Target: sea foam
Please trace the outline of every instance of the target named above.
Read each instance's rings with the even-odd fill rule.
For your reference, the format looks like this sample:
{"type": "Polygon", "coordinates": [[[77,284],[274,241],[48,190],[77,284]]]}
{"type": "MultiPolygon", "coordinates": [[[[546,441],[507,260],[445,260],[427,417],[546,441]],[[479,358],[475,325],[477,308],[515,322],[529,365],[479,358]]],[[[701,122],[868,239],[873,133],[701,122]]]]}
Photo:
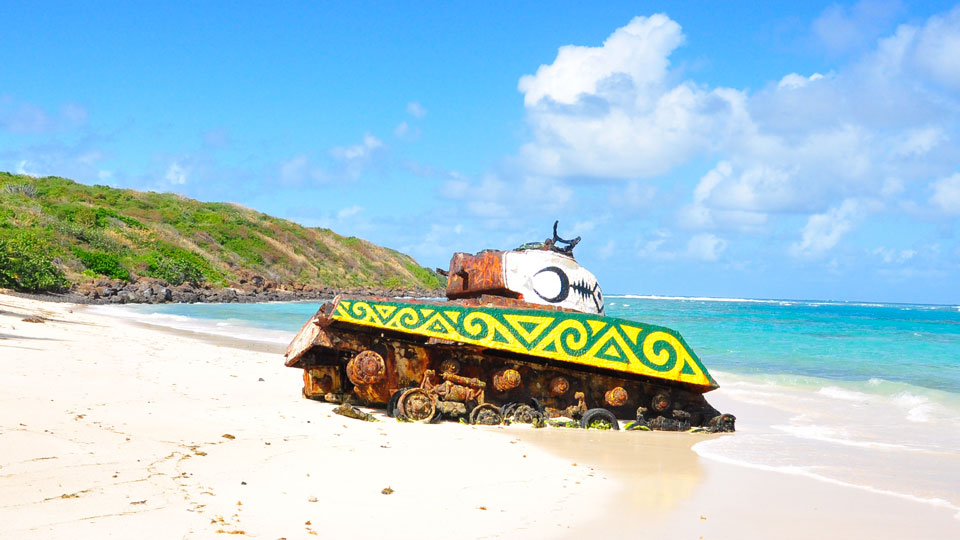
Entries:
{"type": "Polygon", "coordinates": [[[244,321],[233,319],[224,320],[210,319],[163,313],[144,313],[126,306],[104,305],[88,307],[90,312],[133,321],[144,324],[203,334],[222,336],[247,341],[286,344],[295,336],[294,332],[259,328],[244,321]]]}
{"type": "Polygon", "coordinates": [[[895,497],[919,503],[947,509],[953,512],[955,518],[960,519],[960,506],[940,497],[926,497],[871,485],[845,481],[814,471],[811,467],[792,465],[776,465],[740,459],[731,456],[731,452],[723,450],[724,441],[733,439],[734,435],[726,437],[697,443],[692,448],[700,457],[722,463],[754,469],[804,477],[826,483],[865,491],[877,494],[895,497]]]}

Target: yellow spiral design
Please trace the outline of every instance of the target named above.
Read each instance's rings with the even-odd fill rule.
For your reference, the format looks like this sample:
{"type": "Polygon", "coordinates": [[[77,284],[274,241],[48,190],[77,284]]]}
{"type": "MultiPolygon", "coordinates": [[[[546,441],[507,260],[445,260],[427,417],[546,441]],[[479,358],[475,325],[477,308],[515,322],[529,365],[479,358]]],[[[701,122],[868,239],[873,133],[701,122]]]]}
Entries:
{"type": "Polygon", "coordinates": [[[662,372],[666,372],[672,370],[676,365],[678,357],[678,351],[683,350],[683,347],[675,337],[663,331],[653,331],[644,339],[643,346],[643,363],[656,370],[662,372]]]}
{"type": "Polygon", "coordinates": [[[554,343],[557,350],[564,350],[568,352],[580,351],[587,345],[588,339],[588,333],[586,328],[582,322],[574,319],[568,319],[559,323],[541,343],[537,348],[542,350],[544,346],[549,343],[554,343]]]}
{"type": "Polygon", "coordinates": [[[463,318],[462,326],[470,338],[480,341],[487,341],[492,340],[497,321],[491,316],[485,313],[476,311],[468,314],[463,318]]]}
{"type": "Polygon", "coordinates": [[[408,328],[416,328],[421,322],[421,318],[418,311],[409,307],[403,307],[398,312],[394,320],[395,320],[402,326],[408,328]]]}
{"type": "Polygon", "coordinates": [[[363,320],[375,321],[375,315],[371,306],[365,302],[354,302],[350,305],[349,312],[350,316],[363,320]]]}

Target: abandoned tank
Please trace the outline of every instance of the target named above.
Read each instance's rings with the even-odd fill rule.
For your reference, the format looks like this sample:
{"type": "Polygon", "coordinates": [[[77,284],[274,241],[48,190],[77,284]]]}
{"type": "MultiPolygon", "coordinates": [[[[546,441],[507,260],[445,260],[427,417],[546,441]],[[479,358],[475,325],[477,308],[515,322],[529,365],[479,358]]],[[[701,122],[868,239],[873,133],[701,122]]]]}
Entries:
{"type": "Polygon", "coordinates": [[[566,241],[558,236],[555,222],[552,238],[507,251],[486,250],[476,254],[454,253],[447,272],[446,300],[403,300],[362,296],[339,296],[324,305],[308,320],[286,350],[286,366],[303,369],[303,397],[332,402],[384,407],[390,415],[406,421],[433,422],[445,417],[483,424],[499,424],[505,420],[541,423],[548,417],[569,417],[584,427],[618,428],[618,419],[629,419],[628,429],[734,431],[734,416],[722,414],[707,403],[703,395],[719,386],[680,334],[667,328],[605,316],[602,290],[593,274],[578,264],[572,253],[581,237],[566,241]]]}

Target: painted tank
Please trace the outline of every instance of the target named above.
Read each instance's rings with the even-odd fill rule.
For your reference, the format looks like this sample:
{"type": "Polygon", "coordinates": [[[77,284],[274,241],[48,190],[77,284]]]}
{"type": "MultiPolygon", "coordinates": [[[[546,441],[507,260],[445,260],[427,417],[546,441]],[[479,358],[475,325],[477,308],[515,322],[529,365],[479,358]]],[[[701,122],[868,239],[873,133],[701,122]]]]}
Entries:
{"type": "Polygon", "coordinates": [[[303,369],[303,395],[309,399],[383,407],[390,415],[406,421],[433,422],[443,418],[495,425],[505,420],[541,424],[552,417],[570,417],[585,427],[619,428],[618,419],[628,419],[627,429],[733,431],[735,417],[722,414],[707,403],[704,394],[719,387],[692,349],[678,333],[667,328],[605,316],[603,293],[595,276],[576,262],[572,251],[581,239],[565,240],[558,236],[556,222],[552,238],[507,251],[487,250],[476,254],[454,253],[447,271],[437,270],[447,276],[446,300],[406,300],[358,296],[337,296],[309,319],[286,350],[286,366],[303,369]]]}

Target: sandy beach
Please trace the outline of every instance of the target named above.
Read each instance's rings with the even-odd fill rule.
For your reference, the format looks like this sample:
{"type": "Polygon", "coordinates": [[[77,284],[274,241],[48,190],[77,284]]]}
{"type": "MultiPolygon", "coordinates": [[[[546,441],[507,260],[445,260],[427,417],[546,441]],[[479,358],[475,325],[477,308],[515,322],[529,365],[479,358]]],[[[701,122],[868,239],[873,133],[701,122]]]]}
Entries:
{"type": "MultiPolygon", "coordinates": [[[[300,371],[283,367],[282,347],[164,330],[92,313],[82,307],[0,295],[0,538],[217,538],[224,534],[273,539],[341,536],[362,538],[590,538],[609,535],[667,538],[960,538],[960,522],[954,509],[800,476],[718,462],[698,456],[691,447],[714,436],[684,433],[603,432],[521,426],[477,427],[449,423],[425,425],[399,423],[375,411],[381,422],[366,423],[332,414],[333,406],[300,398],[300,371]]],[[[710,395],[711,404],[738,415],[738,429],[747,432],[766,420],[762,409],[732,398],[721,389],[710,395]]]]}

